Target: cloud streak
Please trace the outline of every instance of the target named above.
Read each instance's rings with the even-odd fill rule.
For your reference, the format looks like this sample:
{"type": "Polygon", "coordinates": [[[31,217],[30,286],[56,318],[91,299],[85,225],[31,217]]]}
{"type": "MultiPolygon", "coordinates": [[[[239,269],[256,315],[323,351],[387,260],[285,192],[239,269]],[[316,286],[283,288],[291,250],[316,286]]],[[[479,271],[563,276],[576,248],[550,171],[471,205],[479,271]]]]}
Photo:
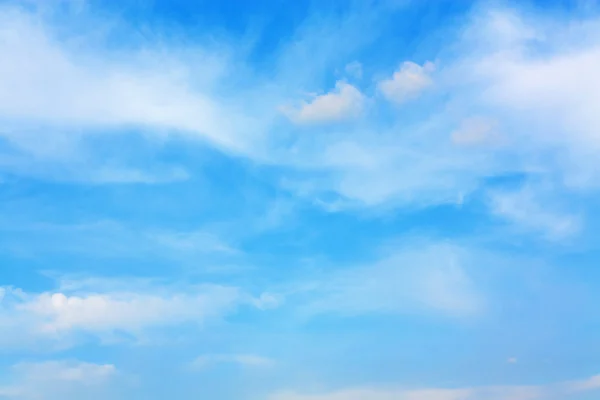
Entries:
{"type": "Polygon", "coordinates": [[[441,243],[422,244],[413,243],[398,246],[373,264],[345,269],[323,276],[320,281],[306,286],[313,289],[308,292],[311,298],[301,308],[303,313],[314,314],[327,314],[331,313],[349,316],[369,314],[387,314],[438,313],[456,317],[476,315],[485,308],[485,300],[467,271],[467,267],[472,261],[466,251],[457,246],[441,243]]]}
{"type": "Polygon", "coordinates": [[[205,369],[218,364],[235,364],[244,367],[268,367],[274,365],[275,361],[269,358],[251,354],[212,354],[210,355],[203,355],[196,358],[192,363],[192,367],[195,369],[205,369]]]}
{"type": "Polygon", "coordinates": [[[0,324],[3,328],[0,341],[9,347],[32,346],[38,341],[67,347],[90,335],[107,342],[131,339],[142,341],[152,337],[153,333],[188,323],[200,326],[208,321],[227,316],[243,305],[264,309],[272,308],[272,298],[264,294],[256,298],[235,287],[205,284],[178,290],[172,287],[129,284],[111,285],[114,289],[108,290],[100,282],[92,280],[79,285],[71,281],[62,291],[53,291],[38,293],[29,293],[13,288],[2,288],[2,298],[0,304],[0,324]],[[97,286],[97,292],[91,289],[90,284],[97,286]]]}
{"type": "MultiPolygon", "coordinates": [[[[562,179],[560,190],[594,187],[599,166],[591,153],[600,121],[595,120],[596,86],[582,77],[591,76],[600,62],[597,56],[600,37],[593,18],[568,26],[558,20],[547,21],[514,10],[482,8],[474,14],[463,35],[454,38],[452,56],[436,63],[433,83],[434,64],[404,61],[392,77],[359,86],[338,80],[335,89],[297,107],[287,108],[285,112],[297,124],[319,125],[354,120],[354,125],[322,126],[318,138],[278,124],[277,107],[294,100],[289,94],[314,89],[315,76],[337,68],[333,60],[325,56],[312,68],[295,67],[296,79],[289,78],[298,52],[317,39],[304,32],[295,45],[277,52],[276,69],[262,76],[254,75],[246,60],[230,58],[228,50],[219,52],[208,46],[195,48],[173,47],[167,52],[152,41],[139,48],[127,49],[127,63],[122,50],[103,49],[95,53],[86,36],[73,43],[58,37],[55,29],[42,18],[19,9],[3,7],[1,18],[6,22],[0,43],[0,53],[7,55],[0,72],[0,116],[6,125],[3,136],[19,155],[44,159],[36,140],[27,140],[22,131],[35,125],[44,127],[47,136],[73,143],[71,130],[84,129],[88,134],[137,128],[156,138],[176,134],[191,140],[198,139],[229,154],[240,154],[262,164],[280,167],[282,175],[291,169],[300,177],[285,187],[296,194],[311,197],[319,205],[325,193],[337,193],[344,208],[371,207],[449,203],[475,190],[486,177],[517,171],[536,170],[562,179]],[[412,120],[400,116],[381,121],[381,102],[374,101],[375,112],[365,110],[366,93],[379,91],[386,99],[409,108],[409,101],[430,88],[432,94],[424,106],[411,111],[412,120]],[[476,153],[469,148],[491,139],[490,135],[502,137],[503,148],[482,148],[476,153]],[[497,130],[471,113],[472,108],[503,129],[497,130]],[[556,147],[566,145],[569,151],[557,154],[556,147]],[[238,90],[232,93],[229,78],[236,82],[238,90]],[[547,49],[543,56],[536,51],[541,47],[547,49]],[[39,63],[28,62],[34,54],[39,63]]],[[[108,182],[161,182],[193,174],[182,167],[183,175],[160,170],[157,176],[123,166],[107,172],[105,165],[91,163],[89,179],[108,182]]],[[[31,164],[21,160],[13,171],[32,169],[31,164]]],[[[67,151],[70,145],[58,145],[67,151]]]]}
{"type": "Polygon", "coordinates": [[[501,386],[458,388],[393,389],[387,388],[380,389],[376,388],[360,388],[344,389],[327,393],[309,394],[303,394],[295,392],[284,392],[273,394],[268,400],[360,400],[364,399],[379,400],[475,400],[479,399],[494,400],[537,400],[565,398],[565,396],[598,390],[597,377],[595,376],[584,380],[563,382],[548,385],[528,386],[501,386]]]}
{"type": "Polygon", "coordinates": [[[0,387],[0,398],[7,399],[58,399],[67,396],[76,396],[91,391],[96,392],[115,378],[118,372],[115,366],[111,364],[98,364],[69,360],[59,361],[27,362],[14,365],[10,371],[14,382],[9,386],[0,387]]]}

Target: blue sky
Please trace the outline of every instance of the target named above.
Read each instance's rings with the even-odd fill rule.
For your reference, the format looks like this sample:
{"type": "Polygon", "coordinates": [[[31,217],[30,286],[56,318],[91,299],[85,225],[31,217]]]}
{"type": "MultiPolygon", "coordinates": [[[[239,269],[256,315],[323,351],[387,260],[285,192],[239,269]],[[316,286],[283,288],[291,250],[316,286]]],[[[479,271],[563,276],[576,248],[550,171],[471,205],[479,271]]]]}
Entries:
{"type": "Polygon", "coordinates": [[[495,2],[390,0],[374,1],[162,1],[23,0],[0,2],[0,399],[406,400],[591,400],[600,395],[600,243],[597,239],[600,177],[600,5],[595,1],[499,1],[495,2]]]}

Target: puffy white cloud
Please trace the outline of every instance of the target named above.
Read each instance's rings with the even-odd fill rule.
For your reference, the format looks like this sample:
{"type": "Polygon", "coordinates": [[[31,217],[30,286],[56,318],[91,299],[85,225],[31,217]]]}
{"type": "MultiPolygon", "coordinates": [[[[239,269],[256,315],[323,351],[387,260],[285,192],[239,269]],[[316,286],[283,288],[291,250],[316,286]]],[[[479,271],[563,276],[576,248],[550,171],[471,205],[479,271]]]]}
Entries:
{"type": "Polygon", "coordinates": [[[393,75],[391,79],[381,81],[378,85],[379,89],[385,97],[389,100],[399,104],[403,103],[414,98],[426,89],[434,84],[431,75],[435,67],[433,63],[427,62],[422,66],[410,61],[405,61],[393,75]]]}
{"type": "Polygon", "coordinates": [[[310,102],[304,103],[301,107],[296,109],[284,108],[281,110],[294,122],[300,124],[314,124],[336,122],[354,118],[360,115],[363,110],[365,100],[363,94],[355,87],[348,83],[342,81],[338,81],[334,90],[326,94],[317,96],[310,102]]]}

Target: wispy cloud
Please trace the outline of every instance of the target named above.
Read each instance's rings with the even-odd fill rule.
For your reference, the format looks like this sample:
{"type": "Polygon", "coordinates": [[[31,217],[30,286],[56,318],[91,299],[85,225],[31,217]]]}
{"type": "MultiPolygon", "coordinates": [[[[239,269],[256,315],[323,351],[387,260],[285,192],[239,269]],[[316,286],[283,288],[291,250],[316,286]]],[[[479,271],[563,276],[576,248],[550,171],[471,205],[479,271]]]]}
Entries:
{"type": "Polygon", "coordinates": [[[594,383],[598,378],[593,377],[579,381],[571,381],[545,385],[472,387],[464,388],[425,388],[421,389],[385,388],[354,388],[322,393],[306,394],[291,391],[273,394],[269,399],[274,400],[361,400],[365,399],[376,400],[474,400],[483,398],[489,400],[538,400],[563,398],[574,393],[580,393],[597,390],[600,386],[594,383]]]}
{"type": "Polygon", "coordinates": [[[464,58],[457,63],[458,72],[468,76],[467,82],[481,88],[481,95],[475,97],[472,101],[480,101],[479,110],[483,106],[495,116],[499,117],[510,130],[510,141],[516,152],[525,150],[529,156],[544,154],[551,156],[551,162],[544,167],[562,176],[566,185],[575,181],[584,186],[594,185],[597,168],[596,162],[591,160],[589,149],[596,148],[598,144],[594,134],[600,124],[589,107],[596,102],[597,90],[596,83],[588,80],[589,73],[599,65],[600,32],[597,28],[595,17],[575,23],[567,23],[560,19],[548,19],[506,8],[502,9],[487,9],[478,14],[467,31],[464,58]],[[564,146],[565,152],[552,153],[557,146],[564,146]],[[536,52],[543,47],[545,52],[536,52]]]}
{"type": "MultiPolygon", "coordinates": [[[[354,14],[335,27],[324,44],[322,30],[298,32],[293,45],[278,51],[275,70],[262,76],[252,75],[248,60],[232,59],[227,42],[220,52],[209,46],[171,46],[168,51],[150,40],[121,57],[123,50],[106,48],[95,52],[90,39],[83,36],[77,41],[65,41],[44,18],[17,8],[2,8],[2,19],[6,22],[0,52],[6,55],[0,74],[1,93],[19,93],[0,99],[0,114],[7,128],[2,136],[20,151],[39,158],[39,140],[23,140],[22,130],[32,126],[44,126],[45,136],[71,144],[58,146],[67,150],[73,143],[70,132],[84,127],[87,133],[116,132],[128,127],[143,128],[146,134],[160,138],[166,130],[189,139],[198,139],[228,153],[241,154],[258,162],[290,168],[311,175],[310,191],[303,190],[318,201],[326,193],[336,192],[350,207],[454,202],[458,197],[475,189],[482,178],[512,170],[531,170],[533,160],[547,160],[542,169],[564,179],[564,189],[595,186],[599,169],[592,151],[598,144],[594,133],[599,125],[593,105],[597,103],[595,81],[587,79],[600,63],[597,55],[600,35],[592,18],[573,24],[490,6],[478,9],[464,31],[447,46],[452,56],[435,63],[436,77],[433,85],[433,64],[404,60],[392,77],[359,87],[340,80],[335,89],[286,112],[298,123],[319,123],[341,121],[362,114],[366,92],[378,90],[391,101],[404,103],[430,87],[432,96],[426,107],[411,111],[410,121],[394,116],[382,121],[378,112],[361,120],[359,126],[329,127],[327,136],[300,135],[292,128],[282,128],[277,122],[277,106],[294,101],[294,93],[313,89],[326,73],[348,64],[336,65],[339,57],[327,52],[313,55],[310,67],[298,62],[299,57],[317,49],[333,48],[350,52],[373,39],[348,40],[345,34],[356,33],[363,20],[375,32],[368,15],[361,18],[354,14]],[[491,128],[471,115],[474,109],[491,121],[501,121],[507,145],[500,152],[490,148],[475,152],[453,144],[487,141],[491,128]],[[349,145],[360,149],[359,158],[373,160],[369,166],[357,166],[353,156],[339,153],[349,145]],[[235,77],[240,89],[232,93],[228,79],[235,77]],[[568,150],[560,154],[554,150],[563,144],[568,150]],[[312,173],[319,173],[319,178],[312,181],[312,173]],[[27,62],[34,56],[38,63],[27,62]]],[[[159,182],[184,176],[159,170],[158,176],[124,165],[112,170],[98,162],[87,175],[91,180],[159,182]]],[[[31,169],[32,163],[19,164],[31,169]]]]}
{"type": "Polygon", "coordinates": [[[412,245],[399,245],[373,264],[350,268],[324,275],[321,280],[308,287],[309,299],[301,309],[307,314],[335,313],[348,316],[366,314],[409,314],[423,312],[436,312],[453,316],[464,316],[476,314],[484,308],[485,301],[476,284],[469,276],[466,263],[470,263],[465,250],[449,244],[416,244],[412,245]]]}
{"type": "Polygon", "coordinates": [[[225,363],[226,364],[236,364],[245,367],[268,367],[274,365],[275,361],[269,358],[264,357],[251,354],[212,354],[208,355],[203,355],[196,358],[191,365],[194,369],[203,369],[208,368],[217,364],[225,363]]]}
{"type": "Polygon", "coordinates": [[[102,285],[102,281],[88,280],[82,286],[69,282],[60,290],[37,293],[29,293],[13,288],[2,288],[2,299],[0,303],[0,324],[3,328],[0,343],[13,347],[32,346],[36,341],[54,343],[58,346],[68,346],[77,341],[84,335],[91,335],[106,341],[130,338],[142,340],[152,336],[152,332],[189,323],[200,326],[207,321],[223,317],[233,312],[240,306],[245,305],[262,309],[267,309],[277,305],[266,293],[256,298],[235,287],[205,284],[186,288],[141,284],[131,281],[127,284],[102,285]]]}
{"type": "MultiPolygon", "coordinates": [[[[204,92],[192,89],[189,65],[176,56],[163,58],[158,49],[137,52],[131,62],[120,61],[117,53],[109,54],[86,53],[89,49],[76,46],[68,46],[58,40],[55,31],[40,16],[30,15],[16,8],[3,7],[0,17],[3,22],[1,54],[10,55],[6,58],[0,71],[2,92],[4,96],[0,97],[0,112],[4,119],[51,124],[56,126],[121,127],[132,125],[146,126],[158,129],[170,128],[194,135],[204,136],[218,143],[233,143],[226,132],[227,128],[220,106],[204,92]],[[39,60],[39,64],[28,62],[32,57],[39,60]]],[[[216,54],[204,55],[202,66],[202,74],[205,79],[219,74],[221,66],[216,54]]]]}
{"type": "MultiPolygon", "coordinates": [[[[578,209],[574,198],[596,197],[600,178],[599,148],[600,32],[597,13],[574,19],[486,3],[444,20],[454,26],[420,26],[402,20],[412,12],[394,14],[393,5],[421,2],[352,2],[310,15],[297,27],[289,28],[305,15],[273,19],[277,35],[254,42],[244,34],[221,37],[186,11],[171,14],[190,16],[194,27],[119,16],[92,3],[80,2],[76,17],[63,15],[63,1],[10,2],[0,6],[0,178],[4,216],[0,222],[0,261],[3,265],[0,285],[0,351],[11,356],[68,349],[79,356],[117,352],[126,359],[132,343],[156,344],[163,334],[170,346],[137,347],[136,359],[144,379],[155,379],[144,355],[156,356],[163,381],[151,386],[150,396],[185,397],[185,376],[179,393],[154,391],[158,385],[173,385],[168,374],[200,354],[192,364],[218,374],[227,368],[272,374],[256,398],[266,398],[275,386],[294,390],[272,394],[271,400],[533,400],[581,394],[600,388],[598,377],[546,385],[516,386],[452,387],[378,386],[388,368],[380,354],[397,355],[377,340],[415,320],[426,323],[402,331],[407,343],[446,345],[447,352],[428,352],[430,366],[449,365],[453,344],[487,348],[476,356],[482,367],[497,343],[496,366],[514,373],[534,359],[540,347],[583,337],[566,335],[566,328],[595,324],[593,272],[546,266],[585,258],[522,248],[523,257],[510,253],[508,232],[561,241],[584,233],[590,203],[578,209]],[[233,264],[251,265],[254,273],[220,275],[218,281],[206,282],[205,271],[233,264]],[[493,250],[509,254],[484,254],[468,239],[481,234],[498,238],[493,250]],[[358,356],[334,358],[348,342],[365,347],[364,365],[358,356]],[[201,350],[174,346],[175,338],[203,341],[201,350]],[[45,267],[64,279],[51,285],[36,273],[45,267]],[[331,360],[318,368],[307,359],[318,353],[331,360]],[[413,231],[426,235],[434,230],[436,235],[419,241],[407,239],[413,231]],[[328,380],[317,392],[303,392],[319,379],[328,380]],[[539,334],[533,342],[520,342],[522,332],[539,334]],[[198,181],[198,174],[210,175],[210,186],[198,181]],[[304,268],[304,259],[327,260],[304,268]],[[132,272],[160,278],[124,277],[132,272]],[[523,259],[532,260],[525,268],[513,267],[523,259]],[[432,329],[421,342],[422,325],[432,329]],[[481,340],[489,332],[503,337],[481,340]],[[230,346],[233,339],[251,346],[230,346]],[[412,43],[400,43],[405,32],[412,43]],[[313,344],[309,352],[296,345],[313,344]],[[549,279],[543,273],[561,270],[549,279]]],[[[0,398],[77,398],[81,386],[93,397],[97,387],[119,375],[113,363],[51,362],[17,364],[0,388],[0,398]]],[[[556,362],[552,368],[562,374],[574,364],[556,362]]],[[[417,349],[409,349],[400,362],[417,358],[417,349]]],[[[244,397],[256,394],[240,385],[244,397]]],[[[239,384],[223,379],[229,390],[239,384]]],[[[537,378],[534,365],[526,376],[537,378]]],[[[198,381],[211,374],[194,374],[198,381]]]]}
{"type": "MultiPolygon", "coordinates": [[[[103,41],[106,23],[85,13],[77,16],[100,28],[94,34],[78,32],[70,23],[61,24],[60,31],[36,5],[26,8],[5,5],[0,8],[0,18],[3,28],[0,32],[0,51],[4,61],[0,67],[0,117],[4,123],[0,135],[9,145],[12,161],[1,166],[4,170],[53,179],[100,182],[159,182],[182,179],[182,173],[170,173],[171,165],[156,173],[130,167],[125,159],[119,165],[111,165],[88,150],[87,138],[104,135],[108,132],[121,132],[142,129],[156,139],[164,138],[167,133],[181,135],[193,140],[207,141],[224,150],[236,152],[242,150],[244,137],[235,125],[250,116],[241,114],[234,120],[227,116],[236,112],[214,95],[214,84],[226,71],[226,50],[213,51],[200,47],[183,47],[176,44],[140,43],[136,50],[122,50],[97,45],[103,41]],[[41,147],[39,136],[45,137],[41,147]]],[[[252,126],[248,120],[244,127],[252,126]]]]}
{"type": "Polygon", "coordinates": [[[0,386],[0,398],[7,399],[59,399],[65,396],[76,396],[91,391],[97,391],[115,377],[118,371],[113,364],[98,364],[68,360],[61,361],[26,362],[17,364],[12,367],[12,383],[8,386],[0,386]]]}
{"type": "Polygon", "coordinates": [[[230,258],[243,254],[235,245],[222,238],[220,234],[207,229],[181,231],[155,228],[136,228],[117,221],[101,220],[100,221],[70,224],[34,223],[16,223],[12,221],[5,221],[0,228],[0,232],[4,231],[11,235],[0,246],[0,251],[28,256],[59,253],[85,255],[103,258],[141,258],[154,257],[160,259],[184,259],[188,262],[199,256],[217,255],[230,258]]]}
{"type": "Polygon", "coordinates": [[[345,66],[344,71],[352,78],[357,79],[361,79],[363,76],[363,70],[362,65],[361,63],[357,61],[353,61],[345,66]]]}
{"type": "Polygon", "coordinates": [[[460,125],[451,135],[451,139],[454,144],[464,146],[491,145],[498,145],[501,140],[501,136],[497,133],[496,122],[483,117],[471,117],[461,121],[460,125]]]}
{"type": "Polygon", "coordinates": [[[522,229],[535,232],[539,234],[543,237],[550,240],[558,240],[567,238],[575,234],[581,229],[582,223],[581,217],[571,211],[561,210],[551,204],[544,204],[543,192],[530,187],[524,187],[514,191],[496,191],[491,194],[491,209],[492,213],[511,222],[517,226],[517,229],[522,229]]]}

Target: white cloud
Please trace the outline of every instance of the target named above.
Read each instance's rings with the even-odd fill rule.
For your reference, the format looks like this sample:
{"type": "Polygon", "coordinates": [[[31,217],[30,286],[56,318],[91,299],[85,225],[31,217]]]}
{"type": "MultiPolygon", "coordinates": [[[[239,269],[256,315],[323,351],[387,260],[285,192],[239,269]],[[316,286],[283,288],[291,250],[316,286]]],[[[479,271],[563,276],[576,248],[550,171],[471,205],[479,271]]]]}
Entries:
{"type": "MultiPolygon", "coordinates": [[[[179,168],[172,168],[161,170],[154,172],[147,171],[140,169],[127,168],[121,167],[117,168],[107,167],[100,167],[86,173],[78,174],[74,173],[70,176],[62,177],[65,180],[79,181],[97,183],[138,183],[151,184],[186,181],[189,177],[189,173],[185,169],[179,168]]],[[[60,180],[61,178],[56,178],[56,180],[60,180]]]]}
{"type": "Polygon", "coordinates": [[[13,399],[52,399],[69,398],[76,398],[86,392],[93,391],[95,392],[117,376],[117,368],[111,364],[97,364],[75,361],[46,361],[35,363],[28,362],[14,365],[11,370],[12,382],[9,386],[0,387],[0,398],[13,399]]]}
{"type": "Polygon", "coordinates": [[[570,211],[561,210],[551,205],[551,201],[544,200],[543,190],[528,187],[524,187],[514,191],[496,191],[491,193],[490,200],[490,206],[492,213],[511,222],[521,229],[528,231],[532,231],[539,234],[547,239],[555,240],[564,239],[575,234],[581,229],[582,223],[581,218],[570,211]]]}
{"type": "MultiPolygon", "coordinates": [[[[78,147],[72,131],[113,132],[125,127],[140,127],[159,138],[167,131],[184,134],[186,138],[199,138],[226,151],[241,153],[262,163],[292,167],[309,176],[287,186],[329,208],[422,205],[453,202],[477,188],[483,179],[510,171],[528,171],[535,167],[564,180],[564,189],[595,187],[600,183],[600,165],[597,160],[599,122],[594,106],[598,101],[597,80],[591,79],[600,64],[600,31],[594,18],[572,23],[563,19],[489,8],[478,11],[456,42],[439,51],[445,55],[435,67],[436,100],[428,109],[412,110],[411,116],[391,116],[391,121],[381,121],[379,112],[364,116],[359,127],[333,125],[327,135],[300,135],[275,129],[278,104],[286,103],[290,95],[324,80],[320,78],[348,61],[333,51],[343,47],[345,54],[374,38],[373,33],[359,30],[368,25],[358,14],[338,25],[326,24],[304,38],[278,51],[274,74],[252,76],[244,60],[232,60],[229,52],[236,53],[226,43],[219,52],[179,46],[162,47],[151,39],[129,49],[107,50],[102,41],[81,34],[77,39],[61,36],[41,16],[4,7],[0,14],[6,28],[1,31],[0,54],[5,54],[0,73],[0,116],[4,122],[2,134],[14,147],[36,159],[57,157],[76,166],[78,147]],[[503,150],[481,145],[476,152],[466,146],[495,140],[495,123],[502,127],[503,150]],[[40,130],[23,136],[24,129],[42,125],[48,140],[39,140],[40,130]],[[333,192],[339,196],[333,207],[319,196],[333,192]],[[319,59],[307,66],[298,61],[316,52],[319,59]],[[486,116],[485,121],[472,118],[473,114],[486,116]]],[[[335,89],[285,113],[295,122],[309,124],[341,121],[363,114],[365,95],[350,83],[338,82],[335,89]]],[[[378,82],[378,90],[394,103],[408,101],[433,85],[433,64],[405,61],[389,79],[378,82]]],[[[100,163],[83,166],[94,171],[80,174],[90,180],[159,182],[186,177],[170,170],[149,173],[138,168],[110,168],[100,163]]],[[[11,166],[21,173],[49,170],[26,158],[11,166]]],[[[55,176],[65,175],[50,168],[55,176]]]]}
{"type": "Polygon", "coordinates": [[[326,94],[315,97],[311,102],[305,103],[298,109],[283,108],[283,112],[294,122],[300,124],[314,124],[338,122],[357,117],[362,113],[365,100],[361,92],[355,87],[343,81],[338,81],[334,90],[326,94]]]}
{"type": "Polygon", "coordinates": [[[569,382],[564,385],[566,391],[571,392],[580,392],[587,391],[596,390],[600,389],[600,375],[596,375],[586,379],[578,381],[569,382]]]}
{"type": "Polygon", "coordinates": [[[22,363],[16,364],[13,368],[16,373],[29,381],[54,381],[77,382],[88,384],[100,383],[112,377],[116,372],[116,367],[111,364],[96,364],[83,362],[67,361],[48,361],[39,363],[22,363]]]}
{"type": "Polygon", "coordinates": [[[478,400],[482,399],[489,400],[551,400],[559,398],[564,398],[570,394],[587,392],[596,390],[600,388],[597,377],[579,381],[571,381],[545,385],[533,386],[499,386],[456,388],[433,388],[417,389],[395,388],[356,388],[344,389],[323,393],[304,394],[299,392],[289,391],[276,393],[270,396],[268,400],[403,400],[478,400]]]}
{"type": "Polygon", "coordinates": [[[429,244],[421,245],[412,243],[413,246],[403,245],[393,250],[371,265],[349,268],[330,274],[325,274],[309,293],[311,297],[303,311],[309,314],[322,313],[338,313],[344,315],[355,315],[367,313],[395,314],[399,313],[432,312],[455,316],[466,316],[476,314],[484,308],[484,300],[477,287],[470,277],[466,268],[471,261],[464,250],[455,246],[443,244],[429,244]]]}
{"type": "Polygon", "coordinates": [[[600,121],[592,106],[600,100],[599,85],[596,79],[589,79],[600,63],[600,33],[598,43],[587,48],[568,50],[547,58],[533,59],[524,55],[506,56],[501,58],[497,56],[483,60],[480,66],[486,74],[494,79],[486,94],[490,102],[505,107],[526,118],[537,119],[548,129],[553,123],[558,123],[556,130],[547,129],[543,132],[528,132],[532,135],[539,135],[536,139],[543,141],[566,143],[571,147],[590,146],[597,148],[600,144],[600,137],[598,132],[600,121]]]}
{"type": "MultiPolygon", "coordinates": [[[[97,127],[109,127],[144,126],[159,129],[171,129],[206,138],[225,147],[236,146],[222,106],[208,96],[208,88],[195,90],[190,75],[201,71],[189,71],[190,65],[172,57],[150,51],[129,54],[131,61],[126,63],[120,60],[119,54],[87,54],[88,48],[82,48],[74,42],[67,46],[57,40],[56,33],[37,16],[33,16],[16,9],[2,7],[0,11],[0,20],[3,28],[0,32],[0,52],[4,61],[0,67],[0,116],[6,120],[49,124],[65,127],[72,126],[92,128],[97,127]]],[[[222,67],[215,55],[203,54],[202,67],[203,80],[213,78],[219,74],[222,67]]]]}
{"type": "Polygon", "coordinates": [[[210,355],[205,355],[197,357],[192,363],[192,367],[200,369],[204,369],[214,365],[222,363],[231,364],[235,364],[246,367],[267,367],[271,366],[275,363],[273,359],[251,354],[212,354],[210,355]]]}
{"type": "Polygon", "coordinates": [[[284,300],[281,295],[265,292],[258,297],[252,300],[252,304],[257,308],[262,310],[266,310],[276,308],[282,304],[283,304],[284,300]]]}
{"type": "Polygon", "coordinates": [[[399,389],[371,389],[367,388],[363,389],[348,389],[322,394],[301,394],[293,392],[284,392],[273,395],[268,399],[273,400],[363,400],[367,399],[372,400],[477,400],[483,398],[487,400],[532,400],[540,398],[539,391],[535,388],[516,388],[506,387],[508,388],[480,389],[474,389],[470,388],[460,389],[417,389],[413,390],[399,389]]]}
{"type": "Polygon", "coordinates": [[[246,153],[259,142],[260,131],[254,128],[255,117],[241,111],[236,97],[223,98],[217,87],[223,84],[229,68],[229,48],[225,43],[208,51],[208,46],[183,46],[161,34],[141,40],[139,34],[132,34],[126,23],[98,18],[88,11],[79,13],[76,18],[59,18],[60,25],[36,4],[30,7],[0,6],[0,120],[2,124],[0,139],[3,143],[0,170],[52,180],[90,181],[97,183],[157,183],[186,179],[188,172],[179,166],[131,166],[131,154],[137,151],[121,147],[109,157],[99,156],[90,139],[140,130],[146,135],[145,139],[159,141],[174,135],[198,142],[206,142],[226,152],[246,153]],[[107,46],[107,37],[117,31],[135,42],[133,46],[107,46]],[[81,31],[83,25],[93,28],[81,31]],[[257,133],[251,139],[248,131],[257,133]]]}
{"type": "MultiPolygon", "coordinates": [[[[599,102],[597,80],[589,79],[600,66],[600,32],[596,18],[571,23],[559,18],[487,8],[478,12],[457,42],[449,46],[455,58],[447,57],[439,65],[436,84],[445,98],[427,109],[413,110],[414,119],[395,121],[391,128],[372,120],[366,126],[325,137],[315,146],[307,141],[306,152],[298,145],[293,149],[306,157],[303,163],[324,173],[316,179],[289,185],[302,195],[319,199],[317,203],[331,205],[319,198],[319,194],[334,191],[342,198],[333,200],[337,209],[412,205],[425,206],[438,203],[450,203],[474,190],[490,176],[532,172],[557,182],[555,189],[546,191],[544,195],[554,197],[571,190],[593,189],[600,184],[600,164],[596,158],[600,125],[594,106],[599,102]]],[[[426,68],[410,62],[397,72],[398,83],[393,79],[379,83],[392,94],[394,88],[411,88],[399,90],[399,100],[407,100],[405,92],[416,93],[433,84],[426,68]]]]}
{"type": "Polygon", "coordinates": [[[507,10],[496,10],[482,13],[469,32],[471,37],[496,38],[474,46],[471,39],[464,43],[467,48],[464,58],[457,64],[462,81],[479,88],[480,95],[474,94],[470,104],[480,109],[484,107],[497,116],[510,128],[510,137],[515,153],[524,152],[529,159],[546,155],[545,169],[562,177],[566,186],[595,187],[600,181],[600,167],[594,154],[600,145],[600,121],[594,105],[600,101],[600,82],[592,78],[600,66],[600,31],[596,17],[575,22],[557,18],[543,18],[507,10]]]}
{"type": "Polygon", "coordinates": [[[217,235],[202,231],[182,232],[168,232],[160,231],[148,234],[150,241],[154,241],[159,245],[181,252],[190,252],[209,253],[209,252],[234,254],[240,251],[222,240],[217,235]]]}
{"type": "Polygon", "coordinates": [[[52,334],[77,330],[93,332],[122,331],[136,334],[144,329],[159,325],[167,325],[190,321],[202,322],[206,318],[219,313],[236,303],[239,295],[237,289],[215,287],[198,290],[206,294],[190,295],[174,295],[166,296],[132,293],[92,294],[84,296],[67,296],[62,293],[44,293],[24,304],[20,304],[16,309],[30,314],[43,321],[40,327],[42,332],[52,334]]]}
{"type": "Polygon", "coordinates": [[[154,332],[188,323],[200,325],[209,320],[222,317],[232,312],[240,305],[248,305],[263,308],[264,296],[257,299],[234,287],[211,285],[201,285],[193,287],[181,288],[153,285],[115,284],[113,291],[106,291],[105,285],[96,285],[97,291],[90,290],[90,284],[94,285],[94,281],[90,281],[79,287],[71,282],[61,291],[37,293],[26,293],[19,290],[4,288],[4,297],[0,305],[0,326],[5,326],[0,335],[0,344],[14,347],[35,345],[35,342],[54,343],[58,346],[67,347],[74,343],[80,338],[80,334],[92,335],[106,341],[122,339],[122,335],[139,340],[151,338],[154,332]]]}
{"type": "MultiPolygon", "coordinates": [[[[308,152],[317,148],[326,150],[317,155],[311,154],[304,164],[320,168],[326,173],[306,184],[298,182],[299,191],[307,196],[318,197],[320,193],[333,190],[343,198],[334,202],[348,208],[412,205],[452,202],[477,188],[487,177],[508,173],[532,171],[563,183],[545,195],[556,196],[559,192],[596,187],[600,182],[600,164],[596,158],[600,125],[594,106],[599,102],[597,80],[589,79],[600,66],[600,33],[596,18],[571,23],[560,18],[486,8],[478,12],[457,42],[449,46],[454,56],[439,62],[436,84],[446,100],[427,109],[414,110],[414,121],[396,121],[392,128],[384,128],[376,121],[370,121],[368,126],[327,137],[314,147],[306,146],[308,152]]],[[[410,62],[397,72],[397,78],[379,83],[392,95],[394,88],[400,88],[399,100],[407,100],[406,92],[417,93],[433,83],[425,67],[410,62]]]]}
{"type": "Polygon", "coordinates": [[[462,121],[458,129],[452,132],[451,139],[454,144],[468,146],[487,144],[492,144],[499,139],[495,130],[494,122],[482,117],[471,117],[462,121]]]}
{"type": "Polygon", "coordinates": [[[321,193],[333,191],[341,197],[342,209],[370,207],[394,207],[407,204],[425,207],[438,203],[456,202],[460,194],[473,190],[477,183],[477,177],[482,174],[491,172],[492,167],[484,152],[466,155],[451,148],[449,144],[447,127],[423,127],[414,132],[399,125],[384,131],[364,130],[360,133],[350,132],[347,138],[321,144],[319,153],[310,159],[315,167],[321,167],[322,175],[316,176],[311,175],[310,181],[289,182],[289,187],[300,195],[319,199],[321,193]]]}
{"type": "Polygon", "coordinates": [[[387,99],[399,104],[403,103],[416,97],[426,89],[433,85],[433,81],[430,75],[435,68],[434,63],[427,62],[422,66],[410,61],[405,61],[393,75],[391,79],[381,81],[378,85],[379,89],[387,99]]]}
{"type": "Polygon", "coordinates": [[[203,230],[174,231],[170,230],[150,228],[141,231],[116,221],[104,220],[79,224],[58,224],[36,223],[29,224],[15,223],[10,218],[0,219],[0,232],[4,232],[10,237],[0,245],[0,251],[28,256],[32,254],[44,255],[56,253],[93,256],[99,258],[150,258],[176,260],[181,263],[197,263],[199,255],[205,259],[211,255],[220,258],[233,258],[241,254],[234,244],[224,240],[221,233],[203,230]]]}

